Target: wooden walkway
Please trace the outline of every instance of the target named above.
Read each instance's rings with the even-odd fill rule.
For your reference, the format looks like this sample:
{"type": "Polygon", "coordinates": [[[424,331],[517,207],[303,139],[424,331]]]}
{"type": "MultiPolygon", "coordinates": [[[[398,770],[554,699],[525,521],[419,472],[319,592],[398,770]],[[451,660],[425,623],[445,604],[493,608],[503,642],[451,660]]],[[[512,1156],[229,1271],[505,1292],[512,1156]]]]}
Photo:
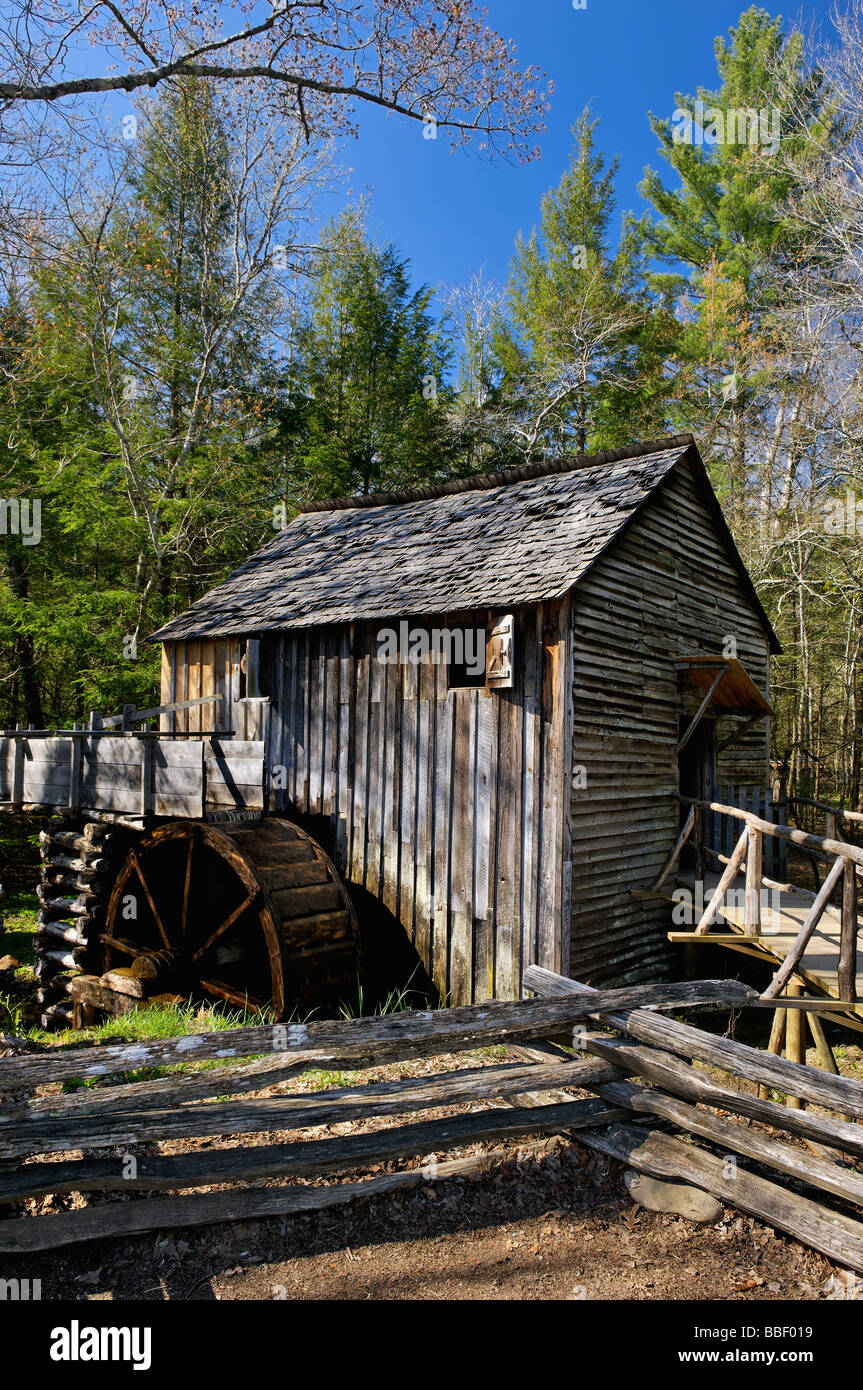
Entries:
{"type": "MultiPolygon", "coordinates": [[[[708,942],[759,958],[772,967],[784,960],[812,905],[811,899],[792,892],[771,890],[766,898],[760,936],[753,938],[744,935],[744,899],[745,875],[741,874],[735,881],[725,903],[718,911],[731,931],[723,931],[720,923],[715,923],[705,935],[696,936],[692,930],[678,929],[669,932],[669,939],[675,943],[708,942]]],[[[814,993],[835,999],[839,999],[838,979],[841,922],[840,911],[831,905],[827,907],[803,953],[794,974],[814,993]]],[[[863,1029],[863,1001],[859,1001],[854,1011],[830,1011],[830,1019],[863,1029]]],[[[704,877],[704,899],[707,903],[718,885],[720,874],[707,872],[704,877]]],[[[694,892],[695,875],[684,871],[676,875],[676,885],[694,892]]],[[[863,950],[857,948],[857,977],[863,980],[863,950]]],[[[672,900],[672,889],[667,885],[662,895],[672,900]]]]}

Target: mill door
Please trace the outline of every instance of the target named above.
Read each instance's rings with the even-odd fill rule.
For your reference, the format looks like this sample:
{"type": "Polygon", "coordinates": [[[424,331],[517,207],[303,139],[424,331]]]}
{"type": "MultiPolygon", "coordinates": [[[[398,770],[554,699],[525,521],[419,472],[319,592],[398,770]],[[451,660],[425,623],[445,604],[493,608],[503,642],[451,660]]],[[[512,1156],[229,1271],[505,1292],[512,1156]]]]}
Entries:
{"type": "MultiPolygon", "coordinates": [[[[708,717],[702,717],[688,741],[678,755],[678,782],[680,795],[707,801],[712,801],[715,775],[715,721],[708,717]]],[[[712,844],[712,813],[706,812],[703,817],[703,825],[705,844],[712,844]]],[[[695,857],[694,845],[690,839],[685,849],[683,859],[691,864],[695,857]]],[[[684,716],[679,719],[679,739],[683,737],[691,721],[689,717],[684,716]]],[[[680,805],[680,826],[684,822],[691,807],[684,800],[680,805]]]]}

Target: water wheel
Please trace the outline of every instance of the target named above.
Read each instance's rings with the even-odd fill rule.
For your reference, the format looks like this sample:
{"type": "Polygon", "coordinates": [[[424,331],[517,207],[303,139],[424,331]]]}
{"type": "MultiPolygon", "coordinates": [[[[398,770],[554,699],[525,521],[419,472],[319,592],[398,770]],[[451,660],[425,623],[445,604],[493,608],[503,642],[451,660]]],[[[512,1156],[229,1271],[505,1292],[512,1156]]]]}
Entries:
{"type": "Polygon", "coordinates": [[[128,851],[114,883],[106,913],[104,970],[126,972],[147,983],[147,995],[165,992],[190,997],[207,997],[254,1010],[271,1009],[276,1019],[348,997],[355,990],[358,955],[358,924],[344,884],[328,856],[310,836],[286,820],[268,819],[249,825],[215,825],[187,821],[173,822],[156,829],[128,851]]]}

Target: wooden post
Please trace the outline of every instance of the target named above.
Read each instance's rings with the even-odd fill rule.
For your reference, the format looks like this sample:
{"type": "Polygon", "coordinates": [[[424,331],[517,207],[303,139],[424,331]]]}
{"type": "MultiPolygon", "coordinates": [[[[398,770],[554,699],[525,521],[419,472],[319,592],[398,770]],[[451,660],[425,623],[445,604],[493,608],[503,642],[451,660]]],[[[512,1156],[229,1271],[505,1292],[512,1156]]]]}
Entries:
{"type": "Polygon", "coordinates": [[[857,918],[857,884],[855,866],[851,859],[844,859],[844,866],[840,949],[837,976],[839,999],[856,1000],[856,964],[858,923],[857,918]]]}
{"type": "Polygon", "coordinates": [[[18,723],[16,727],[16,732],[13,742],[13,767],[11,797],[13,805],[20,806],[23,801],[24,763],[23,730],[22,724],[18,723]]]}
{"type": "Polygon", "coordinates": [[[760,904],[762,873],[762,832],[750,825],[748,831],[745,900],[745,934],[749,936],[759,935],[760,927],[760,904]]]}
{"type": "Polygon", "coordinates": [[[141,815],[145,817],[153,810],[153,803],[152,769],[153,761],[153,741],[150,737],[144,736],[138,740],[141,755],[140,778],[140,801],[141,815]]]}
{"type": "MultiPolygon", "coordinates": [[[[768,1052],[778,1056],[782,1054],[785,1039],[787,1012],[784,1008],[777,1008],[774,1012],[772,1027],[768,1043],[768,1052]]],[[[759,1084],[758,1096],[762,1099],[770,1099],[770,1088],[763,1084],[759,1084]]]]}
{"type": "MultiPolygon", "coordinates": [[[[806,1011],[799,1009],[787,1009],[786,1014],[786,1039],[785,1058],[805,1065],[805,1039],[806,1011]]],[[[803,996],[803,988],[798,982],[792,982],[788,988],[788,994],[793,997],[803,996]]],[[[790,1108],[799,1109],[803,1108],[803,1103],[800,1097],[788,1095],[786,1103],[790,1108]]]]}
{"type": "Polygon", "coordinates": [[[70,810],[76,810],[80,807],[82,746],[82,738],[77,736],[79,727],[77,722],[73,726],[73,732],[70,744],[70,760],[69,769],[70,775],[68,805],[70,810]]]}
{"type": "Polygon", "coordinates": [[[820,1018],[816,1014],[807,1012],[806,1017],[815,1047],[819,1066],[834,1075],[839,1075],[839,1070],[830,1045],[827,1040],[820,1018]]]}
{"type": "Polygon", "coordinates": [[[703,884],[704,880],[705,866],[704,839],[704,818],[703,807],[693,807],[695,813],[693,830],[695,841],[695,881],[703,884]]]}

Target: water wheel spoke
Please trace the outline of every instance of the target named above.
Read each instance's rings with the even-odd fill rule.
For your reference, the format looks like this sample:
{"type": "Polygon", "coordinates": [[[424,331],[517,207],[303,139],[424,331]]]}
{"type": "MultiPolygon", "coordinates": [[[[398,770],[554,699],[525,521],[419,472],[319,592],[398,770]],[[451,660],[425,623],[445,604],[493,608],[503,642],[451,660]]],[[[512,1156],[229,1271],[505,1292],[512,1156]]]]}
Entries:
{"type": "Polygon", "coordinates": [[[149,885],[144,873],[138,855],[133,847],[130,851],[131,859],[143,889],[160,935],[166,948],[171,949],[171,943],[158,910],[149,885]]]}
{"type": "Polygon", "coordinates": [[[202,990],[238,1007],[261,1013],[267,1008],[264,1002],[253,997],[246,992],[227,985],[220,981],[209,979],[201,979],[197,982],[202,990]]]}
{"type": "Polygon", "coordinates": [[[184,883],[181,920],[181,939],[185,939],[188,920],[188,913],[190,894],[192,861],[195,844],[195,836],[191,835],[189,839],[184,883]]]}
{"type": "Polygon", "coordinates": [[[123,938],[117,938],[108,933],[101,933],[100,938],[102,943],[113,948],[122,954],[135,959],[143,955],[151,954],[151,949],[144,946],[138,946],[134,943],[123,938]]]}
{"type": "Polygon", "coordinates": [[[244,899],[222,922],[200,947],[189,957],[189,964],[195,964],[230,928],[237,920],[254,902],[257,893],[250,893],[244,899]]]}

